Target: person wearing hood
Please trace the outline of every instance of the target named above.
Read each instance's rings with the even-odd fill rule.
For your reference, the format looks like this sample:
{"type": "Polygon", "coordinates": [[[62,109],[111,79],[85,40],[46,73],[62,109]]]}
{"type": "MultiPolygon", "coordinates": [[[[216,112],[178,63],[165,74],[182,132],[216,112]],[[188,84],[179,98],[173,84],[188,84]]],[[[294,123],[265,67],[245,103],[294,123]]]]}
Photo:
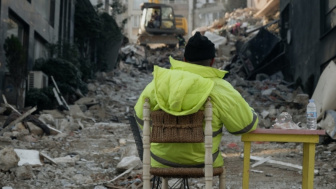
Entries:
{"type": "MultiPolygon", "coordinates": [[[[222,167],[224,163],[220,151],[219,147],[223,133],[223,125],[230,134],[239,135],[255,130],[258,124],[258,118],[253,108],[248,104],[237,90],[235,90],[231,84],[223,79],[227,71],[220,70],[212,67],[215,56],[215,45],[206,37],[197,32],[188,40],[184,54],[184,61],[179,61],[170,57],[171,68],[169,69],[154,66],[153,76],[153,80],[149,83],[141,94],[134,108],[136,120],[141,129],[143,124],[143,106],[145,98],[149,98],[150,106],[151,111],[162,110],[170,114],[177,116],[189,115],[195,113],[201,109],[204,109],[204,105],[208,97],[211,98],[213,114],[212,124],[213,132],[213,147],[212,151],[214,159],[213,167],[222,167]]],[[[204,143],[151,143],[151,167],[179,167],[184,166],[189,167],[198,166],[204,164],[204,153],[205,155],[204,143]]]]}

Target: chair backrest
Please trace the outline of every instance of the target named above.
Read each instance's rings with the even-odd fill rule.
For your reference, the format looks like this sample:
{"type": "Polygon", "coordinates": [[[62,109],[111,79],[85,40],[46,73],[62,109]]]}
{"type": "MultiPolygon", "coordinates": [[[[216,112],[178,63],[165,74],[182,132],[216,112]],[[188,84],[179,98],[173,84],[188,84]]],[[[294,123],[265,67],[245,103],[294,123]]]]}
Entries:
{"type": "Polygon", "coordinates": [[[190,115],[180,116],[175,116],[167,113],[161,110],[151,112],[151,119],[152,123],[151,125],[152,129],[150,137],[151,137],[151,142],[160,143],[197,143],[204,142],[203,122],[204,118],[204,111],[199,111],[195,113],[190,115]]]}
{"type": "Polygon", "coordinates": [[[150,108],[149,99],[145,99],[143,114],[144,125],[143,126],[143,172],[144,188],[150,188],[149,184],[150,174],[150,142],[161,143],[197,143],[204,142],[205,150],[204,171],[204,175],[207,187],[208,188],[212,188],[213,167],[212,146],[212,127],[211,123],[212,119],[212,106],[210,98],[208,98],[204,107],[204,111],[199,111],[194,114],[183,116],[176,116],[168,114],[161,110],[150,112],[150,108]],[[203,125],[205,126],[203,131],[203,125]]]}

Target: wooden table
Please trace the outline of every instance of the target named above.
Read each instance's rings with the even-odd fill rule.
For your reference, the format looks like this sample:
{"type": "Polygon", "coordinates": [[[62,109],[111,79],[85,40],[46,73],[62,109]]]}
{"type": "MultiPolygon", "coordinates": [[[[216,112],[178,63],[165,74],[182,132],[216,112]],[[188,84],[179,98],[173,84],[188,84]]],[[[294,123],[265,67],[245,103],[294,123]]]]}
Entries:
{"type": "Polygon", "coordinates": [[[242,135],[241,139],[244,143],[244,152],[243,185],[243,189],[249,189],[249,178],[250,162],[250,158],[251,142],[257,141],[280,142],[288,142],[303,143],[303,152],[302,175],[302,189],[313,189],[315,156],[315,144],[319,142],[319,135],[325,135],[325,130],[305,130],[287,129],[289,130],[281,129],[256,129],[256,130],[242,135]]]}

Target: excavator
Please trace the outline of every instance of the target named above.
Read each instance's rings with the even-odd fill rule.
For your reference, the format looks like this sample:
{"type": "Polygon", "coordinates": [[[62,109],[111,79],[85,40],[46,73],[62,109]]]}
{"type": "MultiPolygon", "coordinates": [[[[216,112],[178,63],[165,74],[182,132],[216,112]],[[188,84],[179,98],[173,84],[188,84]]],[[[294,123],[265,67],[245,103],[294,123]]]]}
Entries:
{"type": "Polygon", "coordinates": [[[179,42],[178,38],[180,38],[188,33],[187,23],[186,18],[181,15],[175,15],[174,12],[173,7],[165,4],[160,4],[159,0],[149,0],[149,2],[141,5],[142,14],[138,36],[138,44],[146,46],[150,44],[164,44],[170,47],[175,47],[179,42]]]}

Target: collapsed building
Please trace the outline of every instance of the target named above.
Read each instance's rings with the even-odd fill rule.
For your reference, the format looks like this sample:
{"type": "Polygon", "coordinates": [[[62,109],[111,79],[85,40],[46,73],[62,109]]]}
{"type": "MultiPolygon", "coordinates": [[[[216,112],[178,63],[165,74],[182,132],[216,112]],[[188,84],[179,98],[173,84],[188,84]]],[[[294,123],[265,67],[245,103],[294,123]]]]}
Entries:
{"type": "MultiPolygon", "coordinates": [[[[156,49],[149,49],[133,44],[127,44],[120,49],[120,61],[117,69],[107,73],[97,73],[95,79],[88,84],[89,93],[64,110],[45,110],[31,116],[35,109],[30,107],[14,117],[15,107],[11,108],[9,104],[3,104],[0,108],[1,125],[0,136],[0,171],[1,187],[26,188],[32,187],[47,188],[72,188],[79,187],[102,188],[141,188],[141,162],[130,127],[128,117],[133,115],[133,107],[141,91],[151,79],[151,71],[153,64],[169,68],[169,55],[179,60],[183,58],[183,48],[175,49],[160,48],[156,49]]],[[[257,19],[253,16],[257,11],[252,9],[238,9],[234,12],[229,13],[221,20],[216,21],[210,26],[196,29],[202,31],[216,44],[217,54],[215,66],[219,69],[226,69],[231,72],[226,78],[243,96],[259,115],[261,128],[271,128],[278,116],[283,112],[288,112],[292,117],[292,121],[300,127],[305,129],[305,109],[310,95],[303,91],[302,87],[296,87],[293,82],[286,81],[283,69],[287,64],[281,64],[284,56],[279,33],[279,13],[274,15],[273,20],[257,19]],[[264,47],[261,52],[255,52],[261,45],[264,47]],[[262,41],[266,38],[271,40],[262,41]]],[[[333,90],[332,83],[328,82],[334,72],[334,62],[327,67],[315,91],[327,91],[323,93],[315,93],[312,98],[323,99],[319,106],[327,115],[320,123],[319,128],[325,128],[329,137],[317,146],[316,165],[318,172],[315,183],[321,188],[333,188],[335,176],[335,158],[332,154],[336,152],[336,146],[333,140],[334,135],[335,119],[332,112],[335,108],[332,103],[335,95],[333,90]]],[[[232,140],[236,142],[229,143],[223,140],[223,157],[228,158],[231,153],[241,153],[242,147],[236,140],[232,140]]],[[[283,148],[302,152],[302,147],[291,144],[269,144],[254,150],[263,152],[264,148],[279,149],[283,148]]],[[[296,179],[300,177],[300,170],[269,164],[265,167],[271,167],[265,177],[272,177],[273,170],[299,172],[292,177],[296,179]]],[[[298,159],[302,158],[302,153],[287,153],[280,160],[297,163],[298,159]]],[[[235,182],[240,182],[239,175],[232,174],[227,184],[233,188],[239,188],[235,182]]],[[[283,187],[299,187],[300,183],[294,181],[283,187]]],[[[276,183],[285,182],[289,179],[281,177],[276,183]]],[[[191,182],[195,188],[203,188],[196,182],[191,182]]],[[[264,173],[256,172],[252,173],[260,177],[264,173]]],[[[228,164],[232,170],[236,165],[228,164]]],[[[261,183],[250,183],[255,186],[261,183]]],[[[265,181],[267,185],[273,181],[265,181]]]]}

